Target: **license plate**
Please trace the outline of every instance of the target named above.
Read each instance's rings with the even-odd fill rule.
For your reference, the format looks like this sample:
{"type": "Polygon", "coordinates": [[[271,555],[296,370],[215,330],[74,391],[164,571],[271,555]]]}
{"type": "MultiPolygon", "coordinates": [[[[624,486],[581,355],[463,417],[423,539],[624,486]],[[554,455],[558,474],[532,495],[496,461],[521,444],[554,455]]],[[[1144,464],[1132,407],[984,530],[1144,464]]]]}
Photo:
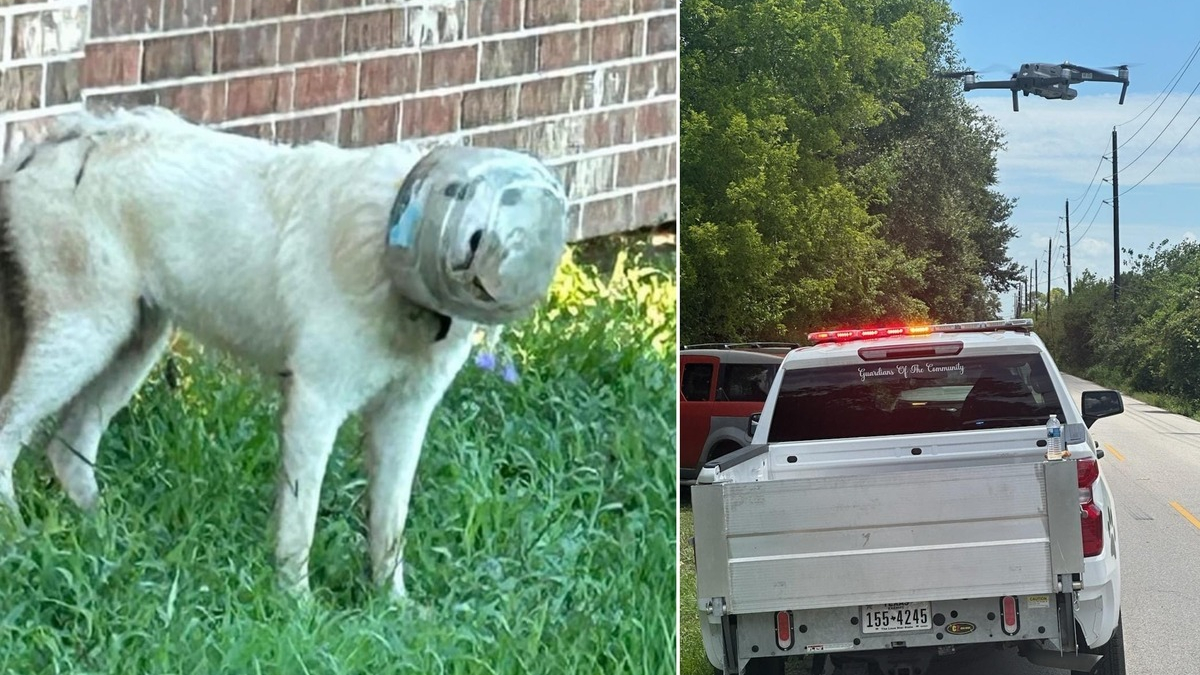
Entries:
{"type": "Polygon", "coordinates": [[[926,602],[907,602],[876,605],[867,605],[861,606],[861,625],[864,633],[881,633],[928,630],[931,628],[930,619],[930,604],[926,602]]]}

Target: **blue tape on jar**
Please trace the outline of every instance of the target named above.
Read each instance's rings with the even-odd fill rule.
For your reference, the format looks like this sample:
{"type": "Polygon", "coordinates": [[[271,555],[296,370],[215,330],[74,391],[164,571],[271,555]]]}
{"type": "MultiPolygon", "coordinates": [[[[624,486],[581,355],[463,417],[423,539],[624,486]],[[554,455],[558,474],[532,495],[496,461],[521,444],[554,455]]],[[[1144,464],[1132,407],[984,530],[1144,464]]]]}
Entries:
{"type": "Polygon", "coordinates": [[[388,234],[388,245],[393,247],[410,248],[414,242],[416,225],[421,216],[421,209],[419,204],[410,202],[400,214],[396,221],[390,226],[388,234]]]}

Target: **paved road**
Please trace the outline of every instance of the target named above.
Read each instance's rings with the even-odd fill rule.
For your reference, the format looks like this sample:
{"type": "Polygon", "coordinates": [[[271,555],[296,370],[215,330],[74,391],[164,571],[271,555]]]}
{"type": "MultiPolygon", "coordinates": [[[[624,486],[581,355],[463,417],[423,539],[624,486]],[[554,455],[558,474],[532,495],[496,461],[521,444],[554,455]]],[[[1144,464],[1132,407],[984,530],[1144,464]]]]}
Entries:
{"type": "MultiPolygon", "coordinates": [[[[1128,672],[1132,675],[1174,675],[1200,672],[1200,567],[1200,422],[1167,412],[1125,396],[1125,413],[1096,422],[1092,428],[1093,436],[1106,450],[1102,469],[1117,501],[1122,575],[1123,618],[1128,672]]],[[[1032,666],[1013,653],[987,653],[958,655],[933,667],[930,675],[1063,675],[1063,671],[1032,666]]],[[[1069,376],[1065,378],[1077,406],[1082,390],[1101,388],[1084,380],[1069,376]]]]}

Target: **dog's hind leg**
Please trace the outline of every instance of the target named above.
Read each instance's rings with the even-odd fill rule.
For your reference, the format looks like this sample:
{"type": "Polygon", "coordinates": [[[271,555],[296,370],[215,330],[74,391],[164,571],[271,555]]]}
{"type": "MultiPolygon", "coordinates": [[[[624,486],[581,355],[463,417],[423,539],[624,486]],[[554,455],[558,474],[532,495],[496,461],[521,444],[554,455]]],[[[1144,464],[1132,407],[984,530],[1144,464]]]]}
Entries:
{"type": "Polygon", "coordinates": [[[47,453],[60,483],[75,504],[88,512],[95,507],[99,496],[94,469],[100,438],[113,416],[126,406],[157,360],[166,345],[169,323],[164,313],[143,303],[138,327],[107,367],[72,399],[60,417],[58,431],[47,446],[47,453]]]}
{"type": "Polygon", "coordinates": [[[95,312],[61,312],[29,326],[28,335],[8,390],[0,401],[0,503],[18,513],[13,484],[13,468],[22,445],[28,442],[39,423],[58,412],[108,365],[132,331],[136,322],[136,311],[131,303],[128,310],[110,304],[95,312]]]}

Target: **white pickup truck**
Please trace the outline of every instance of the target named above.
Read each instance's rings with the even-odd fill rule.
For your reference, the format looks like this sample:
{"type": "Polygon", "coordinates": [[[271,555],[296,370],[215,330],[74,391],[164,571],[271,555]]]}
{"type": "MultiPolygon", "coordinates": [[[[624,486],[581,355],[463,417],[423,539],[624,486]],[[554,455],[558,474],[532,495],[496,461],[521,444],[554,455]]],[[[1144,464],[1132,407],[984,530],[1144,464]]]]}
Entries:
{"type": "Polygon", "coordinates": [[[1035,664],[1082,673],[1124,675],[1117,530],[1113,500],[1097,461],[1103,456],[1089,430],[1095,420],[1124,411],[1119,392],[1085,391],[1078,409],[1044,345],[1024,319],[913,327],[834,331],[810,334],[814,347],[793,351],[784,359],[747,448],[705,464],[692,491],[699,614],[707,657],[719,673],[782,673],[785,657],[807,655],[812,673],[919,675],[927,673],[934,658],[974,647],[1011,647],[1035,664]],[[1061,420],[1065,457],[1048,452],[1048,418],[1061,420]]]}

